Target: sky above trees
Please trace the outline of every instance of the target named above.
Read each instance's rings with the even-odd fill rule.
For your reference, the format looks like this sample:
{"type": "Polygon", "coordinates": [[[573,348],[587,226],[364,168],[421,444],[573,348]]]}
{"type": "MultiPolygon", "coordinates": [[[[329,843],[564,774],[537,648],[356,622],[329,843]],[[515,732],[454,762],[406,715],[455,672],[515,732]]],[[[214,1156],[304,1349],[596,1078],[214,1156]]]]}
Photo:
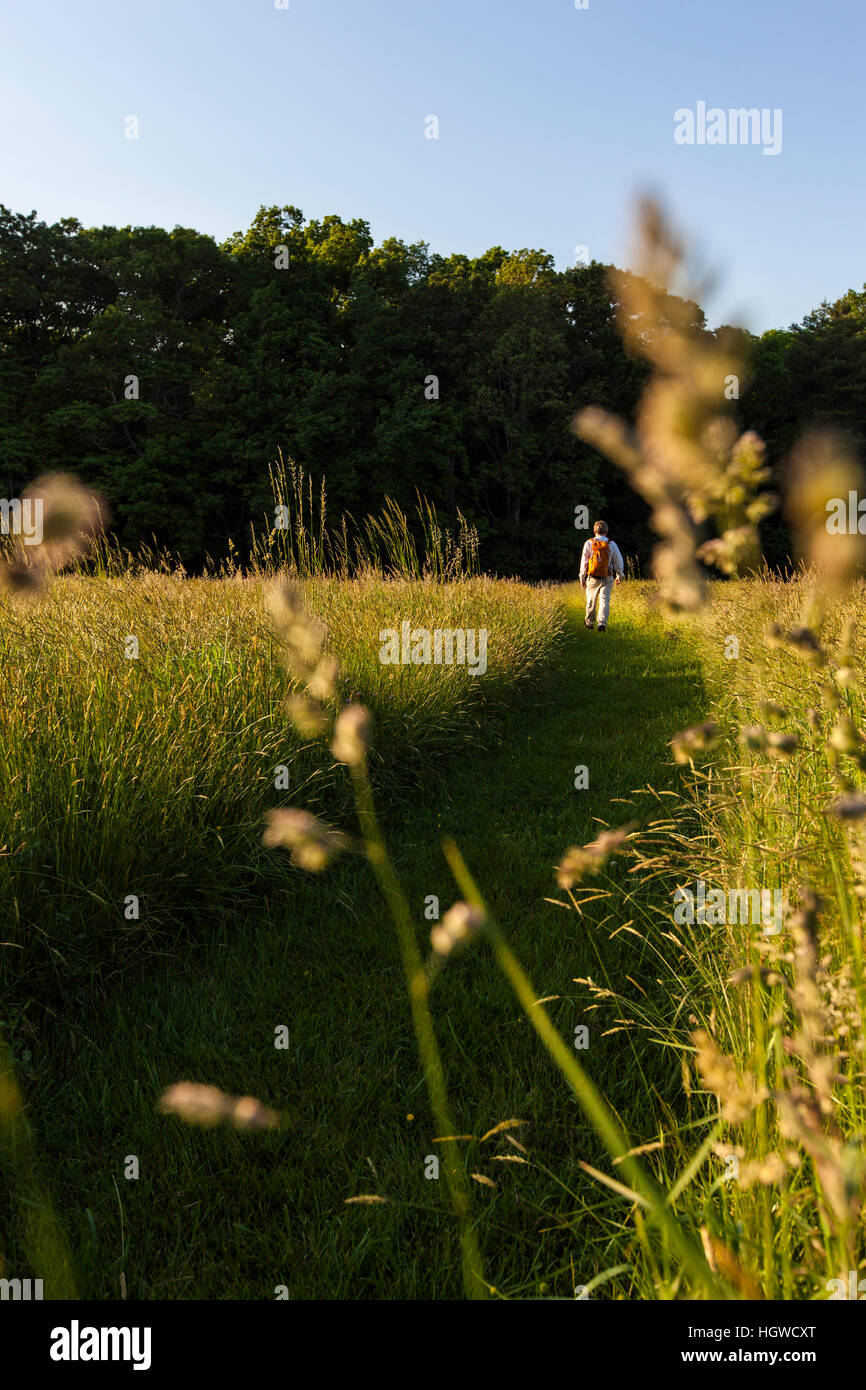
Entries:
{"type": "Polygon", "coordinates": [[[542,248],[562,271],[579,256],[624,265],[628,260],[628,210],[637,191],[658,190],[722,276],[719,291],[703,300],[710,324],[739,321],[754,331],[784,327],[863,282],[862,231],[865,219],[861,70],[865,12],[856,0],[819,7],[801,0],[739,0],[709,8],[692,0],[578,0],[450,0],[285,0],[214,0],[83,0],[7,7],[0,19],[0,137],[3,203],[51,221],[73,215],[85,226],[186,226],[222,239],[251,221],[259,205],[297,205],[311,218],[366,219],[376,240],[426,241],[434,253],[479,256],[490,246],[542,248]],[[677,112],[697,112],[780,112],[781,148],[768,155],[760,143],[676,143],[677,112]]]}

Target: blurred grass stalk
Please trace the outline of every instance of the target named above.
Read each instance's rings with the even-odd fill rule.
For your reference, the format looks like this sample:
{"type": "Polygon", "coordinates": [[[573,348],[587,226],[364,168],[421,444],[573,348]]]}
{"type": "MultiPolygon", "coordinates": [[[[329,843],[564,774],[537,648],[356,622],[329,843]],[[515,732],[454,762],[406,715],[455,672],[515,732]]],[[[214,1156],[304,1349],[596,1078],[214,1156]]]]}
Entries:
{"type": "MultiPolygon", "coordinates": [[[[414,1028],[434,1118],[440,1137],[448,1137],[454,1134],[448,1099],[445,1075],[437,1043],[429,1001],[429,979],[417,944],[409,904],[388,856],[378,823],[365,757],[351,766],[358,815],[368,859],[376,875],[395,926],[402,957],[414,1028]]],[[[467,1180],[459,1159],[456,1144],[446,1143],[442,1159],[452,1206],[459,1224],[464,1287],[468,1297],[475,1299],[486,1297],[488,1288],[483,1275],[480,1255],[472,1221],[467,1180]]]]}
{"type": "Polygon", "coordinates": [[[713,1275],[701,1251],[685,1236],[662,1191],[632,1153],[633,1146],[589,1077],[560,1037],[517,957],[507,944],[495,921],[488,912],[481,895],[455,843],[447,839],[442,848],[465,901],[485,912],[485,934],[489,937],[500,968],[507,977],[528,1020],[562,1075],[570,1086],[588,1119],[610,1154],[632,1184],[634,1200],[646,1207],[670,1251],[676,1256],[694,1284],[709,1298],[725,1298],[727,1292],[713,1275]]]}
{"type": "MultiPolygon", "coordinates": [[[[866,1050],[861,907],[866,892],[865,801],[855,770],[866,771],[863,705],[855,648],[856,614],[839,625],[837,611],[866,558],[860,534],[831,533],[827,514],[834,501],[862,490],[863,475],[846,442],[822,431],[801,439],[788,462],[786,508],[804,565],[800,579],[783,587],[784,609],[799,603],[798,620],[753,621],[763,587],[779,592],[768,578],[735,586],[726,627],[715,627],[717,650],[736,657],[741,682],[732,713],[736,751],[696,780],[680,807],[701,829],[690,836],[672,822],[667,865],[695,879],[762,887],[776,874],[797,908],[770,935],[729,929],[721,947],[699,931],[663,934],[682,954],[670,968],[679,984],[683,961],[697,981],[676,1008],[704,1014],[704,1026],[690,1035],[701,1081],[717,1101],[723,1130],[741,1130],[743,1142],[726,1148],[741,1168],[729,1189],[699,1178],[694,1200],[707,1258],[750,1297],[777,1297],[779,1264],[785,1297],[808,1275],[816,1252],[828,1277],[846,1277],[862,1253],[863,1132],[866,1127],[861,1085],[866,1050]],[[768,648],[777,663],[800,662],[800,673],[787,669],[778,705],[767,702],[778,675],[766,660],[768,648]],[[828,616],[841,635],[835,664],[828,643],[828,616]],[[783,731],[771,727],[779,718],[796,724],[783,731]],[[731,634],[737,637],[737,652],[726,651],[731,634]],[[758,1285],[744,1264],[758,1268],[758,1285]]],[[[660,602],[672,613],[702,611],[709,595],[700,560],[732,577],[756,575],[761,567],[757,524],[777,503],[768,492],[763,442],[751,432],[740,435],[724,404],[726,383],[741,379],[742,369],[724,336],[696,332],[690,286],[676,299],[685,253],[659,208],[647,199],[639,208],[636,274],[612,273],[624,340],[654,368],[633,427],[595,407],[581,411],[574,431],[621,467],[651,507],[653,528],[662,539],[652,558],[660,602]],[[709,522],[716,533],[702,542],[698,528],[709,522]]],[[[673,739],[675,755],[693,768],[718,740],[717,725],[710,721],[673,739]]],[[[690,1042],[676,1022],[668,1025],[666,1041],[684,1059],[690,1042]]],[[[688,1164],[675,1191],[696,1180],[710,1139],[688,1164]]],[[[729,680],[719,683],[721,704],[727,703],[729,680]]],[[[673,1125],[673,1147],[687,1157],[673,1125]]],[[[656,1038],[665,1024],[652,1018],[656,1038]]]]}

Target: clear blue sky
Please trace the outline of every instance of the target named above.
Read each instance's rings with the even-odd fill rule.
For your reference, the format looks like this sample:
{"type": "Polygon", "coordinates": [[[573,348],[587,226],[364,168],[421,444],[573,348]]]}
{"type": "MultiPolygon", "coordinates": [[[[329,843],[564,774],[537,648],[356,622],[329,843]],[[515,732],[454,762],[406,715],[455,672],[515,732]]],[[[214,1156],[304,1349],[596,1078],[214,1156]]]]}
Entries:
{"type": "Polygon", "coordinates": [[[190,226],[220,238],[249,224],[259,204],[294,203],[310,218],[332,213],[367,219],[375,236],[427,241],[435,252],[479,254],[490,245],[545,248],[564,266],[584,244],[593,258],[626,263],[631,200],[643,188],[657,189],[721,281],[706,305],[711,322],[739,321],[756,331],[793,322],[820,302],[866,282],[866,146],[863,0],[593,0],[580,12],[571,0],[291,0],[283,11],[270,0],[21,0],[0,14],[0,202],[48,220],[73,215],[85,224],[190,226]],[[759,146],[674,144],[674,111],[708,106],[782,109],[782,152],[768,157],[759,146]],[[140,139],[123,138],[127,115],[140,118],[140,139]],[[438,115],[440,140],[424,139],[424,120],[438,115]]]}

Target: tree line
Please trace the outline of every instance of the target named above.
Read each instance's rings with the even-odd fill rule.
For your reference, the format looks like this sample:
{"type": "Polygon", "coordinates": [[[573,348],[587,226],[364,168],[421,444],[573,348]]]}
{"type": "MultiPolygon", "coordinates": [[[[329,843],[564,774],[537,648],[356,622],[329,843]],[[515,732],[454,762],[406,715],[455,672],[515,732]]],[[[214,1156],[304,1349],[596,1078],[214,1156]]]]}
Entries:
{"type": "MultiPolygon", "coordinates": [[[[332,519],[377,511],[386,495],[410,512],[420,491],[448,518],[460,511],[478,528],[484,569],[535,579],[575,575],[584,534],[573,526],[576,506],[605,517],[623,550],[645,564],[652,546],[645,506],[614,467],[571,434],[570,421],[580,407],[595,403],[631,419],[646,378],[646,366],[623,347],[606,265],[594,262],[558,272],[545,251],[492,248],[477,258],[431,254],[427,244],[388,239],[376,247],[365,220],[307,220],[297,207],[261,207],[250,227],[220,243],[189,228],[84,228],[75,218],[50,224],[0,206],[0,483],[7,498],[16,497],[37,474],[69,469],[108,499],[117,540],[134,551],[143,541],[171,548],[191,570],[226,553],[230,539],[242,558],[247,552],[250,526],[274,518],[267,466],[281,449],[317,483],[324,476],[332,519]]],[[[733,328],[710,330],[699,304],[687,305],[693,332],[734,334],[748,368],[733,408],[742,427],[756,429],[766,441],[776,491],[784,491],[785,457],[808,425],[826,422],[846,431],[862,454],[866,427],[866,287],[820,307],[795,326],[754,336],[733,328]]],[[[762,524],[763,550],[772,564],[784,563],[790,544],[782,516],[762,524]]],[[[665,332],[658,321],[641,328],[647,334],[665,332]]]]}

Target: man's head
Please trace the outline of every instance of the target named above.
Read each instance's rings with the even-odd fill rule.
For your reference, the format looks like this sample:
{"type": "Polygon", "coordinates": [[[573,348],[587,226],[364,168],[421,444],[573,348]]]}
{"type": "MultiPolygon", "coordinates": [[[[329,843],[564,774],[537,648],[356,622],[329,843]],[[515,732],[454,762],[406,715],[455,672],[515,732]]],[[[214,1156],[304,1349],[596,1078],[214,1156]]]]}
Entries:
{"type": "Polygon", "coordinates": [[[608,524],[602,520],[594,522],[594,534],[598,536],[607,536],[608,532],[608,524]]]}

